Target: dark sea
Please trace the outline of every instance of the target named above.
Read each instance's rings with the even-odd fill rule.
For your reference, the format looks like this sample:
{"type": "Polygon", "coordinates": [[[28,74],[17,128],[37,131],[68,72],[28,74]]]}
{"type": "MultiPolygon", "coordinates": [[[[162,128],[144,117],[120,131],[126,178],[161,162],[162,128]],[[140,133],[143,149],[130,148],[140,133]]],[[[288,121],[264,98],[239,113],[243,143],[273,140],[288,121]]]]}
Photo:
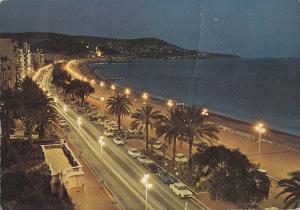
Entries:
{"type": "Polygon", "coordinates": [[[209,110],[219,114],[252,123],[259,121],[264,122],[268,127],[296,135],[300,136],[300,58],[292,59],[259,59],[231,58],[229,59],[191,60],[143,60],[130,63],[104,64],[92,64],[96,72],[107,78],[118,77],[124,78],[116,82],[122,85],[141,91],[146,91],[150,94],[162,98],[171,99],[191,105],[193,104],[207,107],[209,110]]]}

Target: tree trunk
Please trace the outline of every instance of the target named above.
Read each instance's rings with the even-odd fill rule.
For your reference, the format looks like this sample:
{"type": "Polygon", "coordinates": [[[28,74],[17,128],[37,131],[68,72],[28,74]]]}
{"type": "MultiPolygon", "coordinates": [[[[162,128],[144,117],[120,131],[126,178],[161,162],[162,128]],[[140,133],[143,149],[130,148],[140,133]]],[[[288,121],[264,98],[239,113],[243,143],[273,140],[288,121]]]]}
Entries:
{"type": "Polygon", "coordinates": [[[175,162],[176,148],[176,139],[177,141],[176,137],[174,137],[173,142],[173,161],[175,162]]]}
{"type": "Polygon", "coordinates": [[[146,133],[145,137],[146,143],[145,141],[146,145],[146,150],[148,150],[148,125],[146,125],[145,128],[145,133],[146,133]]]}
{"type": "Polygon", "coordinates": [[[121,128],[121,114],[119,112],[118,117],[118,129],[120,132],[121,128]]]}
{"type": "Polygon", "coordinates": [[[43,139],[45,136],[45,129],[44,125],[40,124],[39,127],[39,139],[43,139]]]}

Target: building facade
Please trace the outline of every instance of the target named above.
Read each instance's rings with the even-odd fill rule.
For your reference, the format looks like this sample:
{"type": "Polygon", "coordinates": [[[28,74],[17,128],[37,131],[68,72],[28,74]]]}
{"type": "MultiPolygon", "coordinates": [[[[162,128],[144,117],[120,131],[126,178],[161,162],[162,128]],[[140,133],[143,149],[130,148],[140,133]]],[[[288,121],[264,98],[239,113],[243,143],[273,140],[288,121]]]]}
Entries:
{"type": "Polygon", "coordinates": [[[0,39],[0,66],[1,70],[0,77],[0,85],[1,91],[6,88],[12,88],[15,86],[17,78],[17,74],[16,55],[15,57],[16,49],[16,45],[9,39],[0,39]]]}

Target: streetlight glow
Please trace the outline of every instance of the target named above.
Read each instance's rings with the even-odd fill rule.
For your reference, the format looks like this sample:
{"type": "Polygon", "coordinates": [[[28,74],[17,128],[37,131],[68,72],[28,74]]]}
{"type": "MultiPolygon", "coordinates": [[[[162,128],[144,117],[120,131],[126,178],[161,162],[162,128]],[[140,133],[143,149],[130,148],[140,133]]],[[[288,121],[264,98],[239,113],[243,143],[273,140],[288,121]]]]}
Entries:
{"type": "Polygon", "coordinates": [[[113,91],[114,94],[114,92],[116,88],[116,87],[113,83],[111,86],[111,90],[113,91]]]}
{"type": "Polygon", "coordinates": [[[201,113],[201,115],[206,116],[208,116],[208,110],[205,108],[204,108],[201,113]]]}
{"type": "Polygon", "coordinates": [[[100,87],[103,88],[105,86],[105,82],[101,81],[100,83],[100,87]]]}
{"type": "Polygon", "coordinates": [[[95,80],[93,79],[92,78],[91,82],[94,86],[95,83],[95,80]]]}
{"type": "Polygon", "coordinates": [[[264,125],[263,123],[259,123],[255,126],[255,130],[259,133],[259,140],[258,155],[258,164],[260,168],[261,158],[261,138],[262,134],[266,132],[266,128],[265,130],[264,125]]]}
{"type": "Polygon", "coordinates": [[[147,103],[148,95],[147,93],[143,93],[142,97],[144,100],[144,104],[146,104],[147,103]]]}
{"type": "Polygon", "coordinates": [[[168,100],[167,105],[169,108],[173,107],[174,104],[172,100],[168,100]]]}
{"type": "Polygon", "coordinates": [[[128,99],[128,97],[131,92],[129,88],[126,88],[125,91],[124,91],[127,97],[128,99]]]}

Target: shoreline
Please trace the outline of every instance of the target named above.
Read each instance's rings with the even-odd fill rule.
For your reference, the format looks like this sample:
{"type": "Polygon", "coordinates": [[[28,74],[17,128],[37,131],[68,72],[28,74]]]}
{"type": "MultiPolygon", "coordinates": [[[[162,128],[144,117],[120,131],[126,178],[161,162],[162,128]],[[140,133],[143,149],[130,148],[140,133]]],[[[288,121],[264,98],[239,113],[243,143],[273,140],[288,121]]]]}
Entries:
{"type": "MultiPolygon", "coordinates": [[[[258,135],[254,129],[254,125],[248,122],[222,115],[211,112],[209,112],[210,116],[209,121],[218,125],[221,130],[226,131],[239,136],[245,137],[252,141],[257,141],[258,135]]],[[[270,128],[267,128],[267,133],[263,136],[262,141],[269,143],[277,144],[293,151],[300,152],[300,137],[296,135],[270,128]]],[[[108,80],[104,77],[94,72],[94,69],[90,65],[96,62],[94,61],[85,61],[79,63],[78,66],[82,74],[89,79],[92,79],[100,81],[105,81],[105,83],[109,85],[114,84],[117,92],[124,92],[125,87],[115,82],[108,80]]],[[[158,106],[166,106],[167,100],[166,98],[149,95],[149,102],[158,106]]],[[[138,91],[134,89],[130,88],[132,97],[133,95],[135,99],[141,96],[142,92],[138,91]]],[[[101,63],[101,61],[96,61],[97,63],[101,63]]]]}

